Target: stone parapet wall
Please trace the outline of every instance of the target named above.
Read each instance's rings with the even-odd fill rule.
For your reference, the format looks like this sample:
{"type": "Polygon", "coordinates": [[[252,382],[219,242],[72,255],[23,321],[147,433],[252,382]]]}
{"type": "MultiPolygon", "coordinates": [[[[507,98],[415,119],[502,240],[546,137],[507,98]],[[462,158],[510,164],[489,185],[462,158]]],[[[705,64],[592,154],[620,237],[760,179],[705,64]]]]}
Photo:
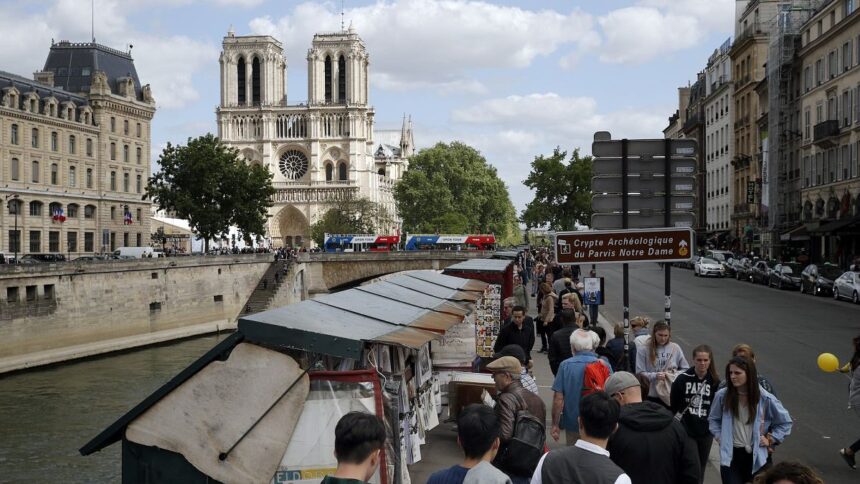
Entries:
{"type": "Polygon", "coordinates": [[[174,258],[10,266],[0,266],[0,373],[85,356],[234,327],[236,319],[248,298],[272,262],[272,255],[267,254],[174,258]],[[119,346],[110,341],[122,341],[119,346]]]}

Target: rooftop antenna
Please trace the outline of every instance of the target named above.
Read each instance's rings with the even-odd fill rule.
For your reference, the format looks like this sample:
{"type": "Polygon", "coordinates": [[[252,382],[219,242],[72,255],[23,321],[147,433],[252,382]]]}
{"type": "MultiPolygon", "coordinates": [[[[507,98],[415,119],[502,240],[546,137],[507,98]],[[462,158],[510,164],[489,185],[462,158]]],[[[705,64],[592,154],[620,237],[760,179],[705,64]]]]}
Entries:
{"type": "Polygon", "coordinates": [[[91,35],[92,43],[95,43],[94,28],[94,0],[91,0],[91,35]]]}
{"type": "Polygon", "coordinates": [[[344,9],[344,0],[342,0],[342,4],[341,15],[342,19],[341,24],[341,30],[344,31],[345,31],[344,9]]]}

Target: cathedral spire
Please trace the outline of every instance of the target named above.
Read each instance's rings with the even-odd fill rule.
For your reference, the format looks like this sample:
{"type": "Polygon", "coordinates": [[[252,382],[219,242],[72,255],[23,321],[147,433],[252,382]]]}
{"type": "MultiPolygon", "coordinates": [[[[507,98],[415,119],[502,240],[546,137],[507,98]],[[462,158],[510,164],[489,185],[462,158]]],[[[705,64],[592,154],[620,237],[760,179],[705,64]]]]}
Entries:
{"type": "Polygon", "coordinates": [[[408,145],[408,137],[407,118],[404,112],[402,123],[400,145],[401,151],[401,155],[403,155],[407,149],[408,145]]]}

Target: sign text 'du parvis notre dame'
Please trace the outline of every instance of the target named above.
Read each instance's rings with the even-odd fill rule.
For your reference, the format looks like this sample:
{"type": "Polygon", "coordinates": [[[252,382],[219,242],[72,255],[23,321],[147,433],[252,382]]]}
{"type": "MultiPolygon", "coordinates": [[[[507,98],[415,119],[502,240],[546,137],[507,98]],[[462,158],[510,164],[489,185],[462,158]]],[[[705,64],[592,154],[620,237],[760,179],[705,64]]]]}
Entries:
{"type": "Polygon", "coordinates": [[[692,254],[693,232],[690,228],[656,228],[654,229],[587,232],[560,232],[556,234],[556,260],[562,264],[627,263],[634,262],[669,262],[689,260],[692,254]]]}

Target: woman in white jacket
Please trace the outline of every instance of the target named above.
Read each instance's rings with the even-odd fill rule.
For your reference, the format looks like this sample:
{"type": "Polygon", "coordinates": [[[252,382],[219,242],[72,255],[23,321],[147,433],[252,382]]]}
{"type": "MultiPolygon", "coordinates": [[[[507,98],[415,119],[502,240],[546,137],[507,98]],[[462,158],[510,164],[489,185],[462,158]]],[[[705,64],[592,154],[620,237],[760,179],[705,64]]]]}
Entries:
{"type": "MultiPolygon", "coordinates": [[[[854,353],[850,362],[842,371],[850,371],[852,376],[849,388],[849,406],[859,418],[860,416],[860,336],[853,338],[854,353]]],[[[860,438],[848,447],[841,449],[840,453],[844,459],[852,469],[856,469],[856,459],[855,454],[860,451],[860,438]]]]}
{"type": "Polygon", "coordinates": [[[659,321],[654,324],[650,338],[643,344],[637,344],[636,367],[638,374],[646,376],[650,383],[650,387],[647,399],[668,408],[670,404],[670,396],[671,386],[677,374],[688,369],[690,365],[687,361],[682,350],[678,344],[670,341],[671,337],[671,329],[665,321],[659,321]],[[665,391],[660,390],[658,386],[662,387],[665,391]]]}

